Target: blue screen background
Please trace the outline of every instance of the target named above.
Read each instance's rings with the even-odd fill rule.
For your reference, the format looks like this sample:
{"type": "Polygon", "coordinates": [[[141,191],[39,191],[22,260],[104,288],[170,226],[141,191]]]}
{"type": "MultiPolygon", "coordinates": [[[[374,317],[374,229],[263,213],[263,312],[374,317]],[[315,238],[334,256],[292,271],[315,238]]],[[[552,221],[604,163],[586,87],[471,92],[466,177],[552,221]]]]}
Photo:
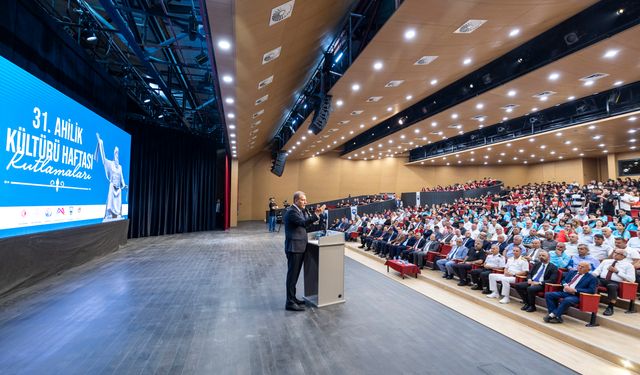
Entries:
{"type": "MultiPolygon", "coordinates": [[[[119,159],[125,183],[129,182],[131,143],[130,135],[116,126],[4,58],[0,56],[0,83],[3,87],[2,112],[0,123],[0,169],[2,177],[0,181],[0,209],[4,218],[0,219],[5,224],[0,230],[0,237],[32,233],[41,231],[102,222],[102,216],[78,221],[78,213],[73,217],[73,208],[82,205],[102,205],[106,207],[109,185],[102,159],[96,151],[98,143],[96,133],[100,134],[107,159],[114,160],[114,147],[119,147],[119,159]],[[50,156],[54,153],[35,154],[29,157],[21,145],[32,145],[48,144],[58,148],[58,159],[47,162],[48,171],[25,170],[36,165],[43,155],[50,156]],[[34,221],[41,223],[17,228],[6,228],[6,223],[15,210],[3,210],[10,207],[17,208],[21,214],[16,217],[16,222],[34,221]],[[67,122],[73,123],[73,132],[62,132],[67,122]],[[61,171],[71,171],[78,174],[71,176],[56,175],[61,171]],[[64,154],[82,156],[78,159],[64,160],[64,154]],[[65,222],[49,223],[45,222],[56,216],[65,222]],[[47,209],[34,209],[33,206],[47,206],[47,209]],[[85,163],[69,161],[85,159],[85,163]],[[60,207],[66,213],[60,214],[60,207]],[[30,140],[24,144],[23,139],[30,140]]],[[[128,188],[122,191],[122,205],[128,205],[128,188]]]]}

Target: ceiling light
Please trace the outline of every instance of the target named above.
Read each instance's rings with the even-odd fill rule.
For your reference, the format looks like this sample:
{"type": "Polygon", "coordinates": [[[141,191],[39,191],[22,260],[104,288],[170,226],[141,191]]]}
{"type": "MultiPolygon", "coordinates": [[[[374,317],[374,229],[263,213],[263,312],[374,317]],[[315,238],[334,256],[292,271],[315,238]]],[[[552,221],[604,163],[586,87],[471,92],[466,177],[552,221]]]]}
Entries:
{"type": "Polygon", "coordinates": [[[604,145],[606,144],[602,143],[598,145],[598,147],[602,147],[601,148],[606,146],[604,145]]]}
{"type": "Polygon", "coordinates": [[[360,85],[356,83],[351,86],[352,91],[359,91],[360,89],[360,85]]]}
{"type": "Polygon", "coordinates": [[[603,153],[608,153],[608,150],[603,150],[603,153]]]}
{"type": "Polygon", "coordinates": [[[540,149],[545,149],[546,147],[546,145],[540,145],[540,149]]]}
{"type": "Polygon", "coordinates": [[[573,150],[571,151],[575,151],[574,152],[579,150],[577,149],[579,148],[575,147],[571,149],[573,150]]]}
{"type": "Polygon", "coordinates": [[[372,121],[376,121],[377,120],[377,116],[373,116],[372,119],[372,121]]]}
{"type": "Polygon", "coordinates": [[[236,144],[236,141],[235,140],[231,140],[231,144],[236,144]]]}
{"type": "Polygon", "coordinates": [[[504,121],[508,120],[508,117],[504,117],[503,116],[502,121],[504,121]]]}
{"type": "Polygon", "coordinates": [[[614,82],[613,86],[614,85],[615,86],[619,86],[623,84],[624,82],[619,80],[619,81],[614,82]]]}
{"type": "Polygon", "coordinates": [[[394,109],[391,107],[387,107],[387,111],[390,112],[394,109]]]}
{"type": "Polygon", "coordinates": [[[232,104],[234,103],[234,99],[230,97],[227,97],[225,100],[226,103],[228,104],[232,104]]]}
{"type": "Polygon", "coordinates": [[[559,74],[559,73],[554,72],[549,75],[548,79],[554,81],[558,79],[560,75],[559,74]]]}
{"type": "Polygon", "coordinates": [[[629,142],[634,143],[636,142],[636,139],[630,139],[629,142]]]}
{"type": "Polygon", "coordinates": [[[592,137],[594,140],[597,140],[601,138],[601,135],[596,135],[592,137]]]}
{"type": "Polygon", "coordinates": [[[235,129],[235,125],[231,124],[230,126],[229,124],[229,129],[235,129]]]}
{"type": "Polygon", "coordinates": [[[579,156],[584,156],[584,153],[580,153],[579,156]]]}
{"type": "Polygon", "coordinates": [[[231,119],[235,118],[235,114],[231,113],[230,113],[226,116],[231,119]]]}
{"type": "Polygon", "coordinates": [[[572,142],[569,140],[568,140],[563,143],[566,145],[570,145],[572,142]]]}
{"type": "Polygon", "coordinates": [[[343,105],[344,104],[342,100],[338,99],[336,102],[336,105],[339,107],[343,105]]]}
{"type": "Polygon", "coordinates": [[[222,78],[224,83],[229,83],[233,82],[233,77],[229,75],[224,75],[222,78]]]}
{"type": "Polygon", "coordinates": [[[538,99],[541,101],[547,101],[548,99],[548,97],[546,96],[542,96],[538,99]]]}
{"type": "Polygon", "coordinates": [[[483,103],[479,103],[475,105],[476,109],[480,110],[484,108],[484,107],[483,103]]]}
{"type": "Polygon", "coordinates": [[[523,149],[519,149],[518,152],[520,153],[524,153],[525,150],[523,149]]]}
{"type": "Polygon", "coordinates": [[[235,134],[231,133],[230,136],[231,138],[235,138],[237,136],[235,134]]]}
{"type": "Polygon", "coordinates": [[[507,94],[510,97],[514,97],[516,95],[516,91],[514,90],[509,90],[507,94]]]}
{"type": "Polygon", "coordinates": [[[420,133],[420,129],[416,128],[414,131],[414,133],[419,134],[420,133]]]}
{"type": "Polygon", "coordinates": [[[634,116],[632,116],[628,118],[628,122],[629,121],[633,122],[636,121],[637,118],[634,116]]]}
{"type": "Polygon", "coordinates": [[[314,132],[312,130],[308,130],[308,134],[312,134],[314,132]]]}
{"type": "Polygon", "coordinates": [[[432,79],[430,82],[431,85],[433,86],[437,84],[438,82],[438,80],[436,79],[432,79]]]}
{"type": "Polygon", "coordinates": [[[550,153],[551,155],[555,155],[557,153],[555,151],[551,151],[550,153]]]}
{"type": "Polygon", "coordinates": [[[501,163],[502,163],[502,160],[500,159],[496,162],[501,163]]]}
{"type": "Polygon", "coordinates": [[[508,113],[509,113],[513,112],[513,108],[509,107],[508,109],[507,107],[505,111],[508,113]]]}
{"type": "Polygon", "coordinates": [[[619,50],[613,49],[606,51],[606,53],[602,56],[605,58],[614,58],[619,52],[619,50]]]}
{"type": "Polygon", "coordinates": [[[364,124],[359,124],[361,125],[358,127],[363,128],[366,126],[364,124]]]}
{"type": "Polygon", "coordinates": [[[150,98],[146,98],[144,101],[145,104],[150,102],[152,100],[150,98]]]}
{"type": "Polygon", "coordinates": [[[231,44],[229,41],[225,40],[220,40],[218,43],[218,47],[223,50],[228,50],[231,48],[231,44]]]}
{"type": "Polygon", "coordinates": [[[509,33],[509,37],[514,37],[518,35],[519,35],[520,31],[520,29],[516,28],[514,29],[512,29],[509,33]]]}
{"type": "Polygon", "coordinates": [[[406,100],[411,100],[413,98],[412,95],[408,95],[404,98],[406,98],[406,100]]]}
{"type": "Polygon", "coordinates": [[[531,158],[535,158],[537,156],[535,154],[531,154],[530,156],[531,158]]]}
{"type": "Polygon", "coordinates": [[[631,146],[630,148],[631,150],[635,150],[636,148],[636,146],[631,146]]]}
{"type": "Polygon", "coordinates": [[[513,160],[518,160],[518,157],[513,157],[513,160]]]}
{"type": "Polygon", "coordinates": [[[531,142],[535,142],[535,139],[533,138],[529,138],[528,141],[531,142]]]}
{"type": "Polygon", "coordinates": [[[352,130],[348,133],[350,134],[354,134],[354,131],[352,130]]]}
{"type": "Polygon", "coordinates": [[[410,40],[413,39],[416,35],[416,33],[415,29],[409,29],[404,32],[404,37],[406,40],[410,40]]]}
{"type": "Polygon", "coordinates": [[[530,110],[533,112],[534,112],[538,111],[538,108],[536,107],[534,107],[530,110]]]}
{"type": "Polygon", "coordinates": [[[566,99],[570,100],[570,101],[575,99],[575,96],[570,96],[566,99]]]}
{"type": "Polygon", "coordinates": [[[593,80],[589,80],[584,82],[584,86],[591,86],[595,83],[594,82],[593,80]]]}
{"type": "Polygon", "coordinates": [[[383,67],[383,63],[379,61],[378,61],[373,64],[374,71],[375,70],[381,70],[383,67]]]}
{"type": "Polygon", "coordinates": [[[466,58],[463,60],[463,64],[466,65],[467,65],[471,64],[472,60],[471,58],[466,58]]]}
{"type": "Polygon", "coordinates": [[[164,116],[164,114],[160,114],[159,116],[158,114],[158,118],[163,118],[164,116]]]}
{"type": "Polygon", "coordinates": [[[507,143],[506,145],[507,147],[511,147],[513,145],[511,143],[507,143]]]}
{"type": "Polygon", "coordinates": [[[558,132],[554,135],[558,136],[562,136],[563,133],[562,132],[558,132]]]}
{"type": "Polygon", "coordinates": [[[388,140],[389,145],[390,144],[393,143],[393,140],[389,139],[391,140],[388,140]]]}
{"type": "Polygon", "coordinates": [[[436,123],[435,121],[431,123],[431,125],[432,127],[436,127],[437,125],[437,121],[436,123]]]}
{"type": "Polygon", "coordinates": [[[592,125],[588,127],[589,130],[593,130],[597,128],[596,127],[595,125],[592,125]]]}
{"type": "Polygon", "coordinates": [[[451,116],[452,119],[456,119],[458,118],[458,114],[457,113],[453,113],[451,116]]]}

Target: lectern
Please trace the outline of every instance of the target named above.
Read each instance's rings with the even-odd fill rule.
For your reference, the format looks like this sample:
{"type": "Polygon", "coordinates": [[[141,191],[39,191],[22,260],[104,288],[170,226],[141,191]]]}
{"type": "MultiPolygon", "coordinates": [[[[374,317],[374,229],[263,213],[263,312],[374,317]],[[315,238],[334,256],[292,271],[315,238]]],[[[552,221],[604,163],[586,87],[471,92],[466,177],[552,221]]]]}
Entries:
{"type": "Polygon", "coordinates": [[[321,307],[345,302],[344,295],[344,233],[332,231],[319,231],[308,233],[308,241],[306,254],[304,262],[304,285],[305,299],[317,307],[321,307]]]}

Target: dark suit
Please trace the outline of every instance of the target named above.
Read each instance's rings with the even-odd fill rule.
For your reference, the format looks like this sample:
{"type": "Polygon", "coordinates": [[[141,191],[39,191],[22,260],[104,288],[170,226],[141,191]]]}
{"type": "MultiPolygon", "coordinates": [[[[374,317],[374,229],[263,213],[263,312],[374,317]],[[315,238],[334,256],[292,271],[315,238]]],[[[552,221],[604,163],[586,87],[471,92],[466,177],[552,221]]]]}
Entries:
{"type": "MultiPolygon", "coordinates": [[[[553,263],[548,263],[544,272],[537,281],[542,284],[536,285],[530,285],[526,282],[517,283],[514,285],[518,293],[526,305],[535,306],[535,298],[538,293],[544,291],[544,283],[556,283],[557,279],[558,271],[557,267],[553,263]]],[[[527,275],[527,280],[533,280],[541,269],[543,263],[537,261],[527,275]]]]}
{"type": "MultiPolygon", "coordinates": [[[[561,317],[564,313],[571,305],[579,303],[580,299],[579,297],[580,293],[594,294],[596,291],[598,283],[598,279],[589,272],[580,279],[580,281],[576,286],[576,293],[568,293],[563,291],[546,293],[545,298],[547,304],[548,312],[553,313],[557,317],[561,317]],[[558,302],[562,297],[563,301],[558,305],[558,302]]],[[[577,271],[571,271],[564,276],[563,284],[569,283],[577,273],[577,271]]]]}
{"type": "Polygon", "coordinates": [[[296,300],[296,285],[303,263],[307,245],[307,237],[306,226],[318,220],[318,216],[314,214],[310,215],[301,211],[296,205],[291,205],[284,213],[283,219],[285,227],[285,250],[288,262],[288,266],[286,282],[287,296],[287,304],[294,304],[296,300]]]}

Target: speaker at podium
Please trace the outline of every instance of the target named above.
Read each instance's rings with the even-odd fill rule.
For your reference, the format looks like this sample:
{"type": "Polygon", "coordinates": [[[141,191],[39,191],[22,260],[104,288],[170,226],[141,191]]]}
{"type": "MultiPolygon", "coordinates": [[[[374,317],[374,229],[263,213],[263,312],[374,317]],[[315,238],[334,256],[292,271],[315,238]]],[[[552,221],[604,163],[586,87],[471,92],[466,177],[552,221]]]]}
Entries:
{"type": "Polygon", "coordinates": [[[304,262],[304,296],[305,300],[317,307],[322,307],[341,303],[345,303],[344,292],[344,233],[340,232],[323,230],[308,233],[308,240],[307,249],[304,262]]]}

